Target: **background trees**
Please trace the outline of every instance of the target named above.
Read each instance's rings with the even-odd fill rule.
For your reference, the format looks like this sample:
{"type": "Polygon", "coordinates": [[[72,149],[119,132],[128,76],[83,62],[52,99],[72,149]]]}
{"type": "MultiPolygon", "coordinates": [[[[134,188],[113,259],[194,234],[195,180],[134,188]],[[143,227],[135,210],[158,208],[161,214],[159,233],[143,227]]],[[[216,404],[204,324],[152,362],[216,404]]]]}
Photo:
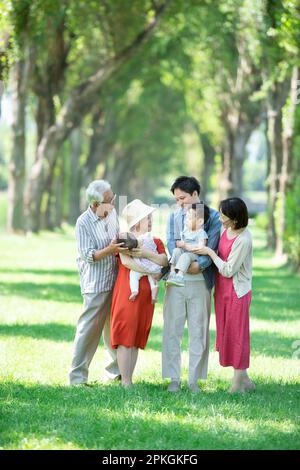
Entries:
{"type": "Polygon", "coordinates": [[[137,194],[146,200],[159,202],[168,201],[168,188],[173,177],[181,173],[195,174],[202,182],[204,196],[212,203],[234,194],[245,198],[253,214],[264,209],[268,217],[263,222],[268,233],[268,245],[280,255],[288,254],[299,267],[300,251],[298,213],[299,195],[299,92],[300,9],[297,0],[223,0],[216,2],[193,0],[122,0],[97,2],[90,0],[83,2],[72,0],[2,0],[0,4],[1,18],[0,56],[2,80],[5,84],[4,109],[12,111],[12,116],[1,125],[0,166],[2,172],[0,183],[3,189],[8,186],[8,229],[18,231],[58,228],[64,220],[74,223],[82,208],[80,194],[90,180],[97,177],[108,178],[117,192],[133,197],[137,194]]]}

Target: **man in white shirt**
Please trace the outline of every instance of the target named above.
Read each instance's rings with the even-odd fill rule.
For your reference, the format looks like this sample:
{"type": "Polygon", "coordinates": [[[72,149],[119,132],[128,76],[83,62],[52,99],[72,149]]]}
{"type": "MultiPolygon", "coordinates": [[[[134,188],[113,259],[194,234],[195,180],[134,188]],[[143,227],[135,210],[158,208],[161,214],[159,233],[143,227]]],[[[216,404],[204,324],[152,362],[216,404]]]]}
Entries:
{"type": "Polygon", "coordinates": [[[77,264],[79,269],[81,292],[84,299],[84,306],[83,311],[78,321],[74,344],[74,349],[72,363],[69,377],[70,385],[87,384],[88,378],[88,368],[98,346],[103,330],[104,343],[111,361],[106,368],[107,376],[113,379],[119,377],[119,371],[116,359],[116,352],[110,346],[109,319],[112,292],[117,272],[117,262],[114,254],[127,250],[115,242],[119,231],[119,225],[116,211],[114,207],[115,197],[108,182],[104,180],[95,180],[87,187],[86,194],[89,207],[78,219],[76,223],[76,236],[78,252],[77,264]]]}

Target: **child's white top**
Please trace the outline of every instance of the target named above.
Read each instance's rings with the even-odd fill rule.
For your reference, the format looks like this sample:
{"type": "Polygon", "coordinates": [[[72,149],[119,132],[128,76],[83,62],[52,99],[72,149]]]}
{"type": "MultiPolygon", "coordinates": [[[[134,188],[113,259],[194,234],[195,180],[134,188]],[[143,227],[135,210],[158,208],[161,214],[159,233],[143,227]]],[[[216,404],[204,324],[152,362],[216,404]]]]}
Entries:
{"type": "Polygon", "coordinates": [[[186,226],[182,233],[181,234],[181,240],[188,244],[194,245],[198,245],[201,241],[209,239],[208,238],[208,236],[204,229],[197,230],[195,231],[191,231],[186,226]]]}
{"type": "MultiPolygon", "coordinates": [[[[146,272],[150,274],[159,273],[161,270],[161,266],[148,259],[144,258],[134,258],[134,261],[146,272]]],[[[158,254],[157,247],[154,241],[153,237],[150,232],[148,232],[138,237],[138,241],[143,241],[142,245],[148,250],[158,254]]]]}

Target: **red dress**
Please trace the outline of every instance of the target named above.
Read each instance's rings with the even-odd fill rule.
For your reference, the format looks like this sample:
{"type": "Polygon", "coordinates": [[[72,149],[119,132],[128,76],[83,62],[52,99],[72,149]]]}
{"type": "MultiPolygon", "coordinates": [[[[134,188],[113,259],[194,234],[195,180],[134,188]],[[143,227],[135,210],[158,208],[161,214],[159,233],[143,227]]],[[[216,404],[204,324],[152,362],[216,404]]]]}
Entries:
{"type": "MultiPolygon", "coordinates": [[[[136,347],[144,350],[146,345],[151,327],[154,310],[154,306],[151,302],[151,291],[149,282],[147,276],[142,277],[139,282],[139,293],[134,301],[129,301],[129,296],[131,295],[129,283],[129,276],[130,270],[123,266],[119,258],[119,270],[113,292],[112,300],[110,325],[111,327],[111,346],[115,349],[120,345],[127,347],[136,347]]],[[[155,243],[159,254],[165,253],[163,242],[159,239],[154,238],[155,243]]]]}
{"type": "MultiPolygon", "coordinates": [[[[216,329],[216,350],[219,351],[219,362],[223,367],[231,366],[237,369],[245,369],[249,368],[250,350],[249,317],[249,313],[251,298],[251,290],[241,298],[237,298],[233,283],[233,278],[226,278],[217,271],[214,299],[215,297],[216,329]]],[[[227,228],[223,233],[220,240],[218,250],[218,255],[222,260],[227,261],[236,237],[230,240],[227,237],[227,228]]]]}

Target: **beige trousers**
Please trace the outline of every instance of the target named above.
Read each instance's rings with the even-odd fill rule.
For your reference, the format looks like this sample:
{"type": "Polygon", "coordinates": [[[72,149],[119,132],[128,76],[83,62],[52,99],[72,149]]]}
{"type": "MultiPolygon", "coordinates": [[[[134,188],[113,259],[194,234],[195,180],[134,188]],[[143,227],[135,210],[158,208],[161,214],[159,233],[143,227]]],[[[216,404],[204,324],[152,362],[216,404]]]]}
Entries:
{"type": "Polygon", "coordinates": [[[116,350],[112,349],[110,343],[110,310],[112,295],[112,291],[107,292],[84,294],[84,305],[83,312],[78,321],[74,344],[74,348],[71,369],[69,375],[70,384],[86,383],[88,379],[88,369],[91,361],[97,349],[103,331],[103,337],[108,359],[108,364],[106,368],[107,373],[112,377],[119,375],[119,370],[117,365],[116,350]]]}
{"type": "Polygon", "coordinates": [[[162,357],[162,372],[163,378],[169,378],[180,381],[181,357],[181,342],[184,330],[185,322],[187,321],[189,336],[189,384],[194,383],[200,378],[205,380],[207,376],[209,349],[209,328],[211,301],[211,291],[206,288],[205,281],[200,280],[196,281],[185,281],[185,287],[171,286],[167,286],[164,302],[164,321],[163,334],[162,357]]]}

